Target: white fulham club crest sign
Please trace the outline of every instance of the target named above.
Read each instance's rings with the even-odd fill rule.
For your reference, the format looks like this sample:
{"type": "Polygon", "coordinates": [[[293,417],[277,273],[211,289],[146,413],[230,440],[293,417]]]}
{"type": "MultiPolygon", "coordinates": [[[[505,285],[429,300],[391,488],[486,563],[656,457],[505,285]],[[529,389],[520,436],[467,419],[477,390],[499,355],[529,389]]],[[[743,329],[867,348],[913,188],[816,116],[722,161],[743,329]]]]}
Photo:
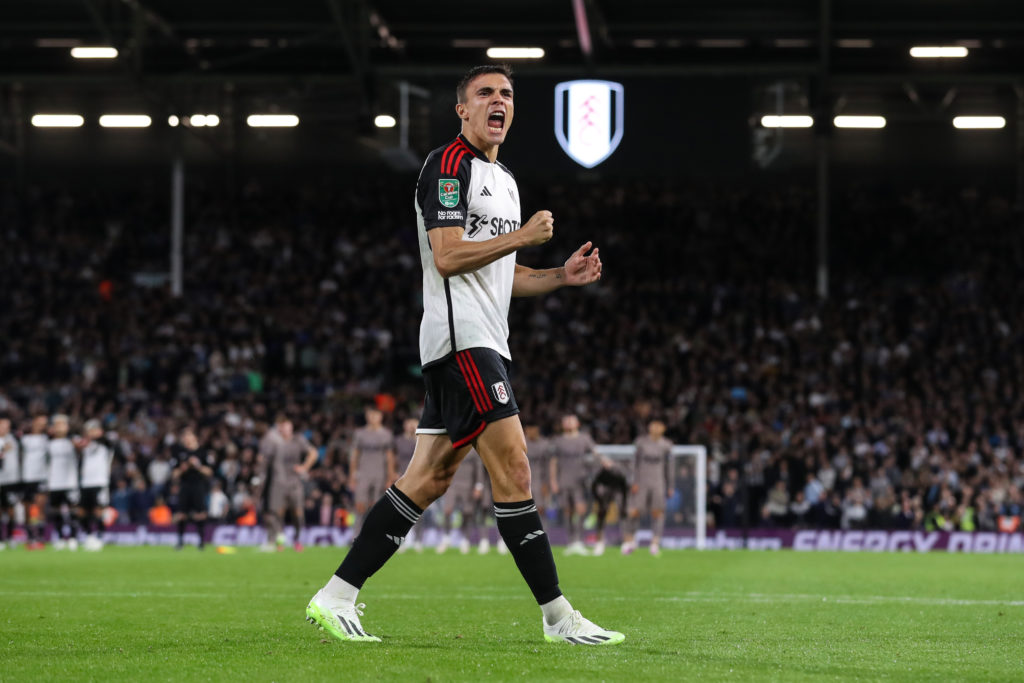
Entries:
{"type": "Polygon", "coordinates": [[[575,161],[586,168],[593,168],[611,155],[619,144],[623,136],[624,106],[624,89],[621,83],[598,80],[578,80],[559,83],[555,89],[555,134],[563,150],[575,161]]]}
{"type": "Polygon", "coordinates": [[[509,402],[510,397],[508,389],[504,381],[500,381],[493,384],[491,388],[496,400],[503,405],[509,402]]]}

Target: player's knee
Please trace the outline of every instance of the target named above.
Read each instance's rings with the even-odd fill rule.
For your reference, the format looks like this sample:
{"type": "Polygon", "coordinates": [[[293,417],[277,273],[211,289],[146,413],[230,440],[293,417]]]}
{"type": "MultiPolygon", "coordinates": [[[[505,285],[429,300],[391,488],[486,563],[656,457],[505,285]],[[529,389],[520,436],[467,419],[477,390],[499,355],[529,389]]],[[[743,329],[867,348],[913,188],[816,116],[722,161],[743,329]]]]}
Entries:
{"type": "Polygon", "coordinates": [[[455,467],[435,469],[425,475],[411,475],[407,472],[396,482],[396,486],[424,509],[439,498],[446,492],[450,485],[456,469],[455,467]]]}
{"type": "Polygon", "coordinates": [[[492,484],[501,491],[504,496],[520,496],[527,498],[531,496],[531,474],[529,464],[524,451],[520,457],[513,457],[502,461],[500,472],[491,474],[492,478],[492,484]]]}

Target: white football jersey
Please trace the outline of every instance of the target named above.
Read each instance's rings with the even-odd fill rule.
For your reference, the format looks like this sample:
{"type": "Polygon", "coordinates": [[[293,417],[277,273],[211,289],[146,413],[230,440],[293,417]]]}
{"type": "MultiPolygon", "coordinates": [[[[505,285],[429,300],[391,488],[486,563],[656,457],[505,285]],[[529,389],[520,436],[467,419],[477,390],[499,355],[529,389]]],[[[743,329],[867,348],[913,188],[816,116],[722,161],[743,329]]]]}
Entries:
{"type": "Polygon", "coordinates": [[[109,486],[110,476],[110,468],[113,455],[112,449],[105,442],[92,440],[82,450],[81,477],[81,488],[104,488],[109,486]]]}
{"type": "Polygon", "coordinates": [[[423,167],[418,181],[415,201],[423,279],[424,312],[420,329],[420,357],[424,367],[445,359],[455,352],[471,348],[490,348],[510,360],[508,341],[508,314],[515,268],[515,253],[510,254],[472,272],[447,278],[442,277],[435,266],[427,232],[433,228],[458,226],[464,229],[462,240],[480,242],[520,229],[521,219],[518,190],[514,177],[502,164],[491,161],[460,134],[454,141],[431,152],[423,167]]]}
{"type": "Polygon", "coordinates": [[[44,482],[47,478],[47,445],[50,438],[45,434],[27,434],[21,438],[22,448],[22,481],[33,483],[44,482]]]}
{"type": "Polygon", "coordinates": [[[78,465],[76,449],[68,438],[51,439],[47,447],[49,463],[49,474],[47,486],[50,491],[60,491],[78,489],[78,465]]]}
{"type": "Polygon", "coordinates": [[[19,461],[20,457],[18,441],[10,434],[0,438],[0,452],[2,452],[2,464],[0,464],[0,485],[7,485],[20,482],[20,465],[19,461]]]}

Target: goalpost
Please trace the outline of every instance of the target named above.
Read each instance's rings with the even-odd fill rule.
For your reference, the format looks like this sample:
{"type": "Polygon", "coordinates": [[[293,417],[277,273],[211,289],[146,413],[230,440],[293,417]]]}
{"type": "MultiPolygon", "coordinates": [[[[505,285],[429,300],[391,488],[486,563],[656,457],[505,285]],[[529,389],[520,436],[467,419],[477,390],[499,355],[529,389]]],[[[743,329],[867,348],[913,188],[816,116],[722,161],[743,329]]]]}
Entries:
{"type": "MultiPolygon", "coordinates": [[[[671,450],[673,472],[678,472],[682,459],[692,460],[690,471],[692,475],[692,489],[690,498],[694,505],[693,515],[695,548],[704,550],[706,546],[706,496],[707,448],[701,445],[674,445],[671,450]]],[[[636,448],[631,444],[625,445],[601,444],[596,446],[596,452],[613,460],[625,464],[624,471],[630,471],[636,448]]],[[[686,484],[677,477],[676,482],[677,489],[686,484]]]]}

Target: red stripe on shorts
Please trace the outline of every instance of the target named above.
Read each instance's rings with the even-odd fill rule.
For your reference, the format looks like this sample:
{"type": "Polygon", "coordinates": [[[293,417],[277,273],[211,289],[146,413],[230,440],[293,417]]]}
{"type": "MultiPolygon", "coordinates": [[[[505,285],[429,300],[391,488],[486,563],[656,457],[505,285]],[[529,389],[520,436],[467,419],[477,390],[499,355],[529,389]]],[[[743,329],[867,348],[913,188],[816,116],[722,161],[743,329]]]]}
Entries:
{"type": "Polygon", "coordinates": [[[456,354],[456,358],[457,362],[469,389],[474,403],[478,413],[482,414],[485,412],[483,408],[483,403],[478,395],[478,391],[471,376],[468,366],[461,354],[456,354]]]}
{"type": "Polygon", "coordinates": [[[477,381],[485,399],[486,400],[487,410],[493,410],[493,404],[490,399],[489,395],[486,390],[482,379],[475,363],[475,361],[467,351],[466,353],[468,360],[471,365],[477,381]]]}

